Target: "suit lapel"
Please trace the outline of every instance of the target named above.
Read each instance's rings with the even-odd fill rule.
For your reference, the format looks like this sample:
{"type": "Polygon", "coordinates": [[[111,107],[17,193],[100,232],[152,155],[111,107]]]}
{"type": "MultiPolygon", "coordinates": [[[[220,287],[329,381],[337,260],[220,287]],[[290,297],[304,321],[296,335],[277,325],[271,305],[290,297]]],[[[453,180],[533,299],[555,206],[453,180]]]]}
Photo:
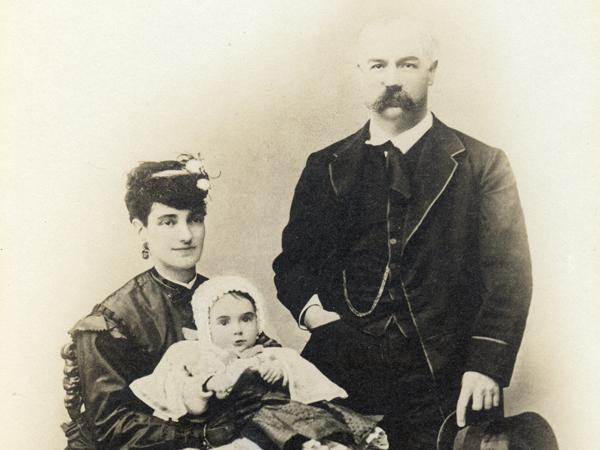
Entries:
{"type": "Polygon", "coordinates": [[[413,200],[409,205],[405,220],[403,236],[403,250],[421,225],[431,209],[448,185],[454,174],[458,165],[454,157],[466,149],[456,134],[434,116],[434,123],[430,131],[431,135],[422,149],[413,179],[413,190],[412,194],[413,200]]]}
{"type": "MultiPolygon", "coordinates": [[[[413,185],[411,195],[413,200],[409,204],[404,226],[403,243],[403,249],[421,225],[435,203],[445,190],[453,176],[458,165],[453,157],[465,150],[462,142],[454,132],[434,116],[433,127],[428,131],[431,135],[422,149],[413,179],[413,185]]],[[[338,197],[345,197],[355,183],[363,161],[363,145],[369,135],[369,122],[363,128],[340,143],[339,147],[333,154],[333,159],[329,164],[330,181],[334,191],[338,197]]]]}
{"type": "Polygon", "coordinates": [[[345,196],[352,187],[355,182],[363,163],[363,144],[368,139],[369,133],[369,123],[367,122],[361,129],[343,141],[333,154],[334,159],[329,164],[329,171],[330,181],[334,191],[339,198],[345,196]]]}

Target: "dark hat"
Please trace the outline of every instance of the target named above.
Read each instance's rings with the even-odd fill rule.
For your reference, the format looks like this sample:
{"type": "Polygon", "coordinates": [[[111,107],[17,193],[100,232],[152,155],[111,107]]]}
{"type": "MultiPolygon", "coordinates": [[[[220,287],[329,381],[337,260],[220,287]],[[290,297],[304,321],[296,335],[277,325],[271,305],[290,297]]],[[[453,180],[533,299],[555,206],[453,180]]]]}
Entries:
{"type": "Polygon", "coordinates": [[[558,444],[554,433],[548,422],[537,413],[527,412],[515,416],[482,421],[459,429],[456,423],[456,416],[454,412],[447,417],[439,431],[437,445],[437,450],[558,450],[558,444]]]}

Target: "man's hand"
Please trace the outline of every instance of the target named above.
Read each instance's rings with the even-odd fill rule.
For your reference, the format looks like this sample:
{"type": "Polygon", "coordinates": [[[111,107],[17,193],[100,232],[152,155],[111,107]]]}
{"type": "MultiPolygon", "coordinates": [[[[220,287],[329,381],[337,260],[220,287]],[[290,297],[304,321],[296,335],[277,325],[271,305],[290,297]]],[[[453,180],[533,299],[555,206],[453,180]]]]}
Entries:
{"type": "Polygon", "coordinates": [[[472,410],[479,411],[483,409],[488,410],[494,407],[498,407],[500,403],[500,389],[498,383],[491,378],[478,372],[470,371],[466,371],[462,378],[461,390],[457,404],[456,411],[457,425],[463,428],[466,424],[466,414],[469,401],[472,400],[472,410]]]}
{"type": "Polygon", "coordinates": [[[310,330],[315,328],[340,319],[340,317],[337,313],[323,309],[320,305],[309,306],[304,315],[304,325],[310,330]]]}

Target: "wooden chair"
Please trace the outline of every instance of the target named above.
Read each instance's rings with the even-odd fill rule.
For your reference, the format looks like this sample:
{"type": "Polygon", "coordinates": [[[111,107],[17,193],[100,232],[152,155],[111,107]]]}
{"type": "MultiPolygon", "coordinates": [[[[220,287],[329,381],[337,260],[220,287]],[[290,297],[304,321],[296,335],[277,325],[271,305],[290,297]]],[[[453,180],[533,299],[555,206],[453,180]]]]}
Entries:
{"type": "Polygon", "coordinates": [[[71,421],[61,425],[67,439],[67,445],[66,450],[95,450],[96,448],[91,437],[91,433],[85,418],[85,408],[81,391],[80,379],[75,346],[74,342],[69,342],[62,347],[61,352],[61,356],[64,360],[64,369],[63,388],[65,392],[64,404],[71,421]]]}

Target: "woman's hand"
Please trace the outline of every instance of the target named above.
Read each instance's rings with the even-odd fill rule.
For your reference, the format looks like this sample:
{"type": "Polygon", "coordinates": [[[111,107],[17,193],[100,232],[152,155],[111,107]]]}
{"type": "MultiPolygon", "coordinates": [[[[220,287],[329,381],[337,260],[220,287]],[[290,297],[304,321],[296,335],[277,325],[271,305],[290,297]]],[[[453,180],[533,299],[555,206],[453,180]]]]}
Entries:
{"type": "Polygon", "coordinates": [[[234,383],[231,383],[230,377],[226,375],[225,370],[223,370],[216,373],[207,381],[205,385],[207,390],[214,392],[215,396],[219,399],[223,399],[227,397],[231,391],[234,383]]]}
{"type": "Polygon", "coordinates": [[[214,392],[217,398],[222,399],[227,397],[243,372],[252,365],[251,359],[238,359],[213,375],[206,384],[207,389],[214,392]]]}

